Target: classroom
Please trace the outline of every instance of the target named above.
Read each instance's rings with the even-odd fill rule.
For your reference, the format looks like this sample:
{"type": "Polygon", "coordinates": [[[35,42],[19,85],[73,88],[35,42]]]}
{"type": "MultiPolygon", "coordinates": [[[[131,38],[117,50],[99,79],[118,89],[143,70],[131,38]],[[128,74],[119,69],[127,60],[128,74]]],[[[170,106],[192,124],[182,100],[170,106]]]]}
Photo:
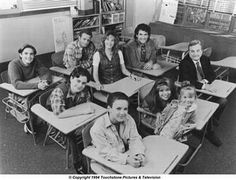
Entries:
{"type": "Polygon", "coordinates": [[[0,175],[29,174],[40,175],[70,175],[87,175],[96,174],[103,178],[109,179],[109,174],[120,175],[115,178],[136,179],[142,174],[142,179],[158,177],[158,175],[219,175],[234,175],[236,171],[236,135],[235,109],[236,105],[236,0],[72,0],[0,0],[0,7],[0,143],[0,175]]]}

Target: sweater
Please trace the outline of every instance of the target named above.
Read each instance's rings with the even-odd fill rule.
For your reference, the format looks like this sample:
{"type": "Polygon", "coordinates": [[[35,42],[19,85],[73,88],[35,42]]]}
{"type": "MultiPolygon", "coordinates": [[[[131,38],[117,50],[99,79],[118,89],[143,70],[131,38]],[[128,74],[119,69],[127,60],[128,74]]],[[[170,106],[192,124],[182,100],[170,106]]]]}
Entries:
{"type": "Polygon", "coordinates": [[[17,89],[37,89],[38,87],[38,82],[32,83],[25,82],[27,81],[38,76],[39,76],[40,80],[47,80],[50,84],[51,80],[51,74],[49,70],[45,67],[38,61],[35,58],[34,60],[29,66],[25,66],[22,61],[21,59],[15,59],[11,61],[8,66],[8,74],[10,83],[17,89]]]}

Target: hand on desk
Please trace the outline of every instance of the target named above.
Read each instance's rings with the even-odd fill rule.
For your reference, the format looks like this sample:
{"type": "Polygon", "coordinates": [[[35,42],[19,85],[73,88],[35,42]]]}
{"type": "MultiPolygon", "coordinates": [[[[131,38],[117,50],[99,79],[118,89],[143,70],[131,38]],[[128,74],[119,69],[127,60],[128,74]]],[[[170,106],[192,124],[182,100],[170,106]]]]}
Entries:
{"type": "Polygon", "coordinates": [[[103,89],[104,89],[104,87],[101,83],[97,82],[96,81],[95,86],[96,90],[100,90],[99,91],[103,89]]]}
{"type": "Polygon", "coordinates": [[[132,75],[131,73],[130,78],[135,81],[140,81],[141,79],[142,78],[133,74],[132,75]]]}
{"type": "Polygon", "coordinates": [[[151,70],[153,67],[153,63],[152,62],[148,62],[144,64],[143,69],[146,70],[151,70]]]}
{"type": "Polygon", "coordinates": [[[143,166],[145,160],[145,156],[142,154],[137,154],[135,155],[129,155],[127,158],[127,163],[136,168],[143,166]]]}
{"type": "Polygon", "coordinates": [[[161,69],[161,66],[157,63],[153,65],[152,69],[154,70],[161,69]]]}
{"type": "Polygon", "coordinates": [[[38,84],[38,89],[44,90],[45,89],[50,85],[47,83],[47,80],[40,80],[38,84]]]}
{"type": "Polygon", "coordinates": [[[204,89],[213,93],[216,93],[217,91],[217,89],[215,89],[211,86],[213,85],[207,84],[206,83],[204,89]]]}

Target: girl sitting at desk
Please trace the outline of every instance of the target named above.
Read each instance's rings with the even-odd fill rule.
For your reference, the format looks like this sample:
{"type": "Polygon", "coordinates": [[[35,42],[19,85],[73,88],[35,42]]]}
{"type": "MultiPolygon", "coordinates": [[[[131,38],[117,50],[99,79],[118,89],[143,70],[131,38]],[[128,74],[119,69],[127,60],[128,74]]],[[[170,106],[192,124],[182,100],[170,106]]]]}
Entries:
{"type": "MultiPolygon", "coordinates": [[[[17,89],[23,90],[24,89],[39,89],[43,90],[47,88],[51,82],[52,79],[50,71],[45,67],[37,60],[36,60],[35,56],[37,52],[34,46],[27,44],[18,50],[19,56],[19,58],[13,60],[9,63],[8,68],[8,75],[10,83],[17,89]],[[36,82],[27,82],[27,81],[36,77],[39,76],[40,80],[36,82]]],[[[23,98],[13,94],[9,94],[10,97],[15,100],[22,104],[23,106],[27,106],[26,98],[23,98]]],[[[34,104],[37,101],[38,97],[41,93],[42,92],[37,93],[39,92],[31,94],[28,98],[30,106],[34,104]]],[[[25,123],[24,127],[24,131],[27,133],[32,133],[30,126],[29,121],[25,123]]],[[[14,112],[16,113],[11,113],[21,122],[23,122],[24,118],[22,119],[22,115],[17,115],[17,111],[14,112]]]]}
{"type": "MultiPolygon", "coordinates": [[[[80,104],[88,102],[90,99],[90,94],[87,88],[86,89],[86,85],[90,80],[90,76],[89,72],[81,67],[75,67],[70,76],[68,81],[60,84],[54,89],[49,97],[48,96],[47,103],[47,109],[52,110],[55,115],[59,115],[63,113],[65,110],[80,104]]],[[[81,151],[83,150],[78,148],[77,142],[78,136],[81,136],[81,128],[79,128],[79,129],[69,135],[68,138],[70,138],[71,145],[72,149],[72,153],[75,171],[76,170],[79,174],[81,170],[81,158],[82,156],[81,151]]],[[[54,128],[51,132],[52,135],[52,133],[56,134],[55,130],[54,128]]]]}
{"type": "Polygon", "coordinates": [[[117,81],[121,79],[125,76],[128,76],[133,79],[138,79],[138,77],[129,72],[125,67],[123,55],[121,50],[119,50],[118,45],[119,40],[118,39],[117,35],[112,31],[108,31],[105,35],[102,41],[102,45],[100,49],[94,54],[93,59],[93,77],[97,85],[97,89],[99,90],[103,87],[102,84],[109,84],[117,81]]]}
{"type": "MultiPolygon", "coordinates": [[[[166,78],[162,78],[157,80],[156,79],[155,83],[150,91],[145,97],[141,106],[142,106],[143,109],[154,114],[158,114],[162,112],[165,107],[174,99],[176,98],[176,95],[175,88],[173,83],[170,79],[166,78]]],[[[141,119],[143,119],[142,123],[154,130],[156,127],[156,119],[154,116],[150,116],[142,113],[142,115],[141,119]]]]}
{"type": "Polygon", "coordinates": [[[156,124],[156,128],[154,132],[156,134],[167,137],[168,138],[177,140],[182,142],[187,140],[187,136],[185,136],[186,133],[196,127],[196,111],[197,107],[196,102],[196,91],[194,87],[189,84],[189,82],[183,82],[183,83],[180,89],[179,100],[172,100],[170,104],[168,104],[164,110],[163,109],[162,113],[157,116],[156,124]]]}

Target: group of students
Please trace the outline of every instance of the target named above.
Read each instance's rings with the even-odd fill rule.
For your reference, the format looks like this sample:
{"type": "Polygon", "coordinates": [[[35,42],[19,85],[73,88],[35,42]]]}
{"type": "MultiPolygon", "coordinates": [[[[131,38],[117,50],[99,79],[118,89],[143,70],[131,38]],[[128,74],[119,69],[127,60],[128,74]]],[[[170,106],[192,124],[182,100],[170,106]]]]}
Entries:
{"type": "MultiPolygon", "coordinates": [[[[151,32],[150,26],[143,24],[139,24],[135,29],[133,39],[125,45],[124,56],[119,47],[119,40],[116,34],[112,31],[108,31],[104,36],[101,43],[101,47],[97,51],[91,40],[92,36],[91,32],[82,29],[77,40],[69,44],[66,49],[64,54],[63,61],[65,68],[74,69],[67,80],[58,85],[51,93],[47,100],[47,109],[58,115],[67,109],[76,105],[90,101],[91,95],[86,85],[89,81],[93,78],[97,85],[98,90],[102,89],[104,84],[109,84],[119,80],[126,76],[136,80],[140,78],[133,74],[126,69],[126,65],[137,68],[146,69],[156,69],[160,68],[157,58],[157,50],[153,42],[150,38],[151,32]]],[[[194,40],[189,43],[188,53],[179,66],[180,73],[179,78],[182,83],[177,96],[175,87],[172,80],[167,78],[157,79],[151,90],[145,98],[142,107],[152,113],[156,114],[156,118],[145,116],[145,122],[153,128],[153,133],[183,142],[187,140],[185,134],[196,127],[196,88],[205,89],[210,89],[210,84],[215,78],[214,72],[207,57],[202,54],[202,44],[199,40],[194,40]]],[[[134,119],[128,114],[129,98],[122,92],[110,93],[107,100],[107,113],[96,120],[90,132],[93,145],[98,148],[101,155],[108,160],[124,164],[129,164],[134,167],[138,167],[142,166],[145,159],[145,148],[142,143],[142,139],[138,132],[134,119]]],[[[19,57],[9,63],[8,70],[9,80],[16,89],[38,89],[45,90],[50,84],[52,79],[50,71],[46,68],[35,58],[36,50],[33,46],[27,44],[19,49],[19,57]],[[41,80],[36,83],[27,83],[26,81],[39,75],[41,80]]],[[[67,136],[71,139],[72,152],[74,165],[77,172],[81,174],[82,164],[82,147],[77,145],[77,137],[81,135],[81,128],[67,136]]],[[[218,147],[223,143],[214,134],[212,122],[210,123],[207,130],[207,138],[218,147]]],[[[215,126],[226,104],[226,99],[217,99],[216,97],[214,101],[220,103],[220,107],[217,111],[213,119],[215,126]]],[[[25,128],[29,133],[31,128],[25,122],[25,128]]],[[[31,96],[39,95],[43,91],[39,91],[31,96]]]]}

